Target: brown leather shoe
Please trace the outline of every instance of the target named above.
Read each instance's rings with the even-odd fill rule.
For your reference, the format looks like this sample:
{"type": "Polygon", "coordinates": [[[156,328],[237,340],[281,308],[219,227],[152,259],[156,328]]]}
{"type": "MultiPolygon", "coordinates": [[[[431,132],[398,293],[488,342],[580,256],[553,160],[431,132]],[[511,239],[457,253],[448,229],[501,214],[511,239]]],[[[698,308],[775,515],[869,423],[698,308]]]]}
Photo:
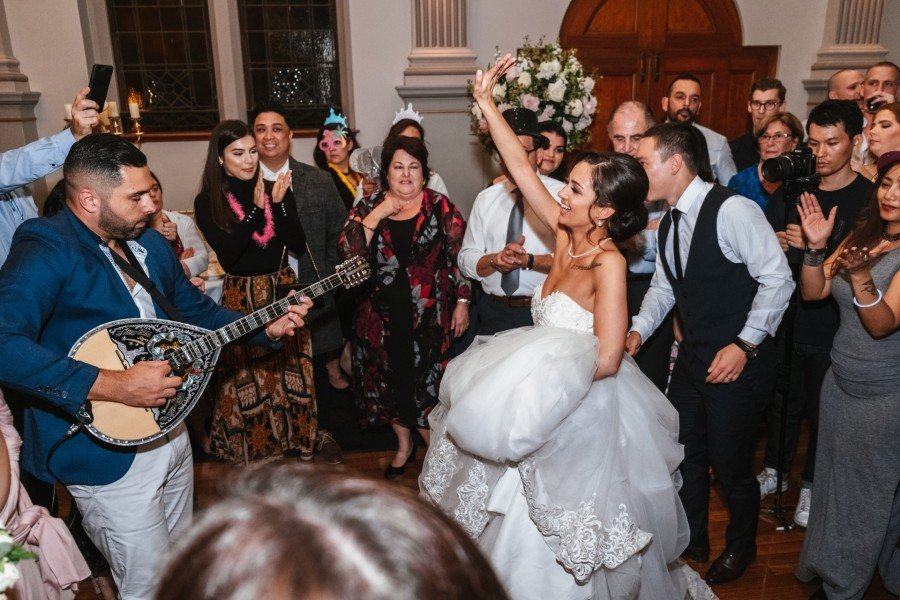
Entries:
{"type": "Polygon", "coordinates": [[[318,442],[317,447],[324,462],[328,464],[339,464],[343,462],[342,450],[339,445],[330,432],[321,430],[318,433],[318,442]]]}
{"type": "Polygon", "coordinates": [[[756,547],[746,550],[725,550],[713,563],[706,575],[705,580],[710,585],[724,584],[739,579],[743,574],[748,566],[755,560],[756,554],[756,547]]]}

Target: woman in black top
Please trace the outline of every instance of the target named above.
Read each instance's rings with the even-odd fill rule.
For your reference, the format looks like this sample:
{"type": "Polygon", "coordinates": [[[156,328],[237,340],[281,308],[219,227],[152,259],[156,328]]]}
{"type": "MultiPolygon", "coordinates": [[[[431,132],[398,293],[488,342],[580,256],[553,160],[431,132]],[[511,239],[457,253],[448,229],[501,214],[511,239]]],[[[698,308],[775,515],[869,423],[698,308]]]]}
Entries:
{"type": "MultiPolygon", "coordinates": [[[[246,124],[240,121],[228,120],[220,123],[212,132],[200,192],[195,201],[195,212],[198,224],[226,273],[223,292],[223,305],[234,310],[249,313],[276,301],[278,286],[297,284],[296,275],[286,262],[288,249],[300,256],[305,252],[305,237],[290,188],[290,170],[271,183],[263,180],[254,139],[246,124]]],[[[246,463],[280,457],[286,452],[299,452],[302,459],[311,459],[317,430],[316,400],[312,380],[310,331],[305,327],[294,336],[283,340],[283,348],[275,351],[254,347],[228,346],[223,351],[211,390],[215,403],[211,432],[211,453],[224,460],[246,463]]]]}

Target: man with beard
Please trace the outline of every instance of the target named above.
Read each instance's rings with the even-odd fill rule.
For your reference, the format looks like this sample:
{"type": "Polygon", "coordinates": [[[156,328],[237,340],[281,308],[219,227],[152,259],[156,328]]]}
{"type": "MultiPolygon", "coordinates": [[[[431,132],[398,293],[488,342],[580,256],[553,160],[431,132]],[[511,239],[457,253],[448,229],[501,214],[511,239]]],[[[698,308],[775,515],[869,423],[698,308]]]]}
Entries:
{"type": "Polygon", "coordinates": [[[701,98],[701,82],[693,73],[684,72],[677,75],[669,85],[666,94],[661,101],[661,105],[667,116],[667,122],[677,122],[693,126],[702,132],[707,144],[710,162],[715,179],[722,185],[726,185],[737,172],[727,140],[724,136],[696,123],[700,115],[702,105],[701,98]]]}
{"type": "MultiPolygon", "coordinates": [[[[122,371],[100,368],[66,357],[70,348],[86,332],[115,319],[169,317],[209,329],[221,327],[243,316],[219,307],[189,282],[168,241],[146,224],[156,208],[150,192],[154,185],[144,154],[128,142],[114,135],[89,136],[74,144],[64,164],[67,205],[53,217],[26,221],[18,228],[0,282],[0,381],[23,394],[26,402],[21,467],[44,482],[66,484],[82,515],[84,529],[109,562],[121,598],[150,598],[153,594],[158,569],[172,544],[189,526],[192,514],[193,470],[191,451],[183,423],[162,438],[137,448],[106,445],[83,431],[72,433],[77,413],[91,401],[108,401],[149,409],[164,405],[182,383],[165,361],[144,361],[122,371]]],[[[253,338],[253,342],[270,346],[302,324],[310,303],[306,299],[253,338]]]]}

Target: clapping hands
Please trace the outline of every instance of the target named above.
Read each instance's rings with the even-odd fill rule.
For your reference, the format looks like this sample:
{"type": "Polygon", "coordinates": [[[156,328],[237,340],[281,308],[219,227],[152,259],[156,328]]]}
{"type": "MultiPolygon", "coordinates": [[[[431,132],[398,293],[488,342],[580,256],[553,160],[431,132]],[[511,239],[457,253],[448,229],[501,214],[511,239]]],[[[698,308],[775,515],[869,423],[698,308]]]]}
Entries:
{"type": "Polygon", "coordinates": [[[802,233],[805,237],[809,248],[821,249],[825,247],[828,239],[832,232],[834,226],[837,207],[833,207],[826,219],[815,196],[809,193],[803,193],[800,198],[800,204],[798,208],[801,222],[802,233]]]}
{"type": "MultiPolygon", "coordinates": [[[[279,175],[273,185],[271,199],[273,203],[277,204],[282,202],[290,185],[292,172],[289,170],[279,175]]],[[[262,169],[260,167],[256,184],[254,191],[254,196],[253,200],[255,205],[260,208],[263,208],[265,204],[265,182],[262,169]]]]}

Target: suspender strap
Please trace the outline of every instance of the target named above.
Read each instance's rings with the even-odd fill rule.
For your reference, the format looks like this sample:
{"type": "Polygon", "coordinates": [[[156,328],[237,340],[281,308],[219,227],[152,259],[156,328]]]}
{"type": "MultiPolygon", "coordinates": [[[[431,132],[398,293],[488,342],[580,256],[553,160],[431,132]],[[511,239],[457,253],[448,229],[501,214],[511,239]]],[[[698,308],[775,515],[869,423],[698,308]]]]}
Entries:
{"type": "Polygon", "coordinates": [[[185,322],[183,315],[161,292],[153,281],[144,271],[127,242],[123,241],[117,241],[118,246],[126,256],[127,261],[117,252],[111,248],[111,254],[114,261],[126,274],[145,289],[160,308],[165,312],[169,319],[181,322],[185,322]]]}

